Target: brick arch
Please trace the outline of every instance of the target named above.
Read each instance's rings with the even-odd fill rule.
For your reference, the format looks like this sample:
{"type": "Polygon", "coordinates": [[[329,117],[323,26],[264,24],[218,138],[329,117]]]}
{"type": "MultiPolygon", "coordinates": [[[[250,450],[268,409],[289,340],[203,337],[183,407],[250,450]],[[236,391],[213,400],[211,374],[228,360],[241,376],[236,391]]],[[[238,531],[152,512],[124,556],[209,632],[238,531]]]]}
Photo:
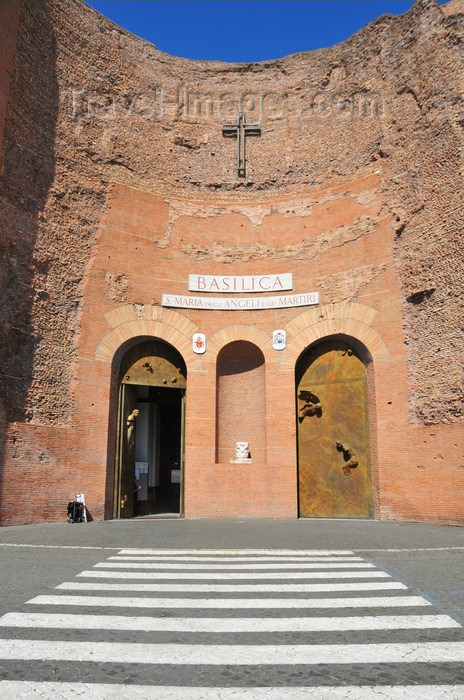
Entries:
{"type": "Polygon", "coordinates": [[[258,347],[262,352],[265,358],[266,363],[275,360],[272,347],[272,337],[259,327],[239,324],[225,327],[210,337],[207,343],[207,351],[216,357],[222,348],[232,342],[241,340],[250,342],[258,347]]]}
{"type": "Polygon", "coordinates": [[[187,364],[194,362],[199,358],[192,352],[192,334],[198,331],[198,327],[186,317],[170,309],[148,305],[135,305],[129,304],[108,313],[104,316],[112,329],[102,338],[96,349],[95,360],[100,362],[111,363],[118,349],[127,341],[137,337],[156,337],[174,346],[183,357],[187,364]]]}
{"type": "Polygon", "coordinates": [[[294,366],[302,352],[309,346],[322,339],[337,335],[343,335],[350,336],[361,342],[367,349],[374,361],[387,358],[390,354],[382,336],[371,326],[378,311],[370,307],[354,302],[342,302],[315,307],[296,316],[285,327],[287,334],[287,346],[281,363],[294,366]]]}

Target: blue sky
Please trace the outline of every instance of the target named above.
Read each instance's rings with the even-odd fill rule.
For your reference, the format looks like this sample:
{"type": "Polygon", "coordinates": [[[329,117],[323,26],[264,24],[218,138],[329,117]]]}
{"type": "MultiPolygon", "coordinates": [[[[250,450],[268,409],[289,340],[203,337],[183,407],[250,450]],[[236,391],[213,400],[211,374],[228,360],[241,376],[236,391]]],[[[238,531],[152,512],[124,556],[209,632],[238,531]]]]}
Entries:
{"type": "Polygon", "coordinates": [[[346,39],[370,21],[384,14],[403,14],[413,5],[413,0],[88,0],[88,4],[127,30],[153,43],[161,50],[173,55],[197,59],[243,62],[267,60],[298,52],[330,46],[346,39]]]}

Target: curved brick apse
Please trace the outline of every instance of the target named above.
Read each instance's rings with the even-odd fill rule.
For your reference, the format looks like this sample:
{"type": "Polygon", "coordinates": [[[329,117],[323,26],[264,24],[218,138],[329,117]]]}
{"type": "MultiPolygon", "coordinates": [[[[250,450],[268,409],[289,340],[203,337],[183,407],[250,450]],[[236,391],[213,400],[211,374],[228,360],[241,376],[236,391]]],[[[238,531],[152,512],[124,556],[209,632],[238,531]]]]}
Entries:
{"type": "Polygon", "coordinates": [[[62,520],[67,502],[84,491],[91,518],[128,517],[124,491],[135,470],[145,485],[135,513],[148,517],[172,512],[187,517],[255,517],[292,518],[304,515],[301,498],[332,504],[317,517],[358,517],[352,506],[361,468],[369,485],[369,518],[463,523],[462,374],[462,67],[463,0],[417,2],[404,16],[383,16],[337,46],[250,65],[195,61],[169,56],[117,26],[81,2],[39,3],[3,3],[0,9],[0,211],[2,223],[0,361],[1,517],[3,524],[62,520]],[[366,426],[364,445],[349,444],[364,464],[343,471],[343,456],[333,439],[361,441],[350,421],[355,413],[366,426]],[[366,365],[366,397],[348,392],[350,359],[356,357],[366,365]],[[302,480],[308,468],[327,475],[324,499],[302,480]],[[121,358],[146,342],[147,352],[122,376],[121,358]],[[248,442],[250,458],[237,459],[235,443],[248,442]],[[299,386],[302,357],[309,368],[299,386]],[[238,133],[245,151],[237,150],[238,133]]]}

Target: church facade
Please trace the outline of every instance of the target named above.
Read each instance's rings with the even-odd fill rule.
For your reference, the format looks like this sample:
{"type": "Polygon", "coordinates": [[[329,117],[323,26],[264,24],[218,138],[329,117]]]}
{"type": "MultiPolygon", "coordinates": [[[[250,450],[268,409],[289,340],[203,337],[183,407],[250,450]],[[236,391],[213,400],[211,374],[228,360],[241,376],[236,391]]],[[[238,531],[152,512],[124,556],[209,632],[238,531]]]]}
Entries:
{"type": "Polygon", "coordinates": [[[2,247],[0,350],[1,523],[6,524],[65,520],[67,502],[83,492],[90,517],[97,519],[170,514],[193,518],[356,518],[460,524],[464,523],[464,452],[462,422],[462,58],[457,50],[463,34],[464,2],[457,0],[441,5],[419,1],[406,15],[381,17],[345,42],[331,48],[251,65],[193,61],[169,56],[117,26],[80,2],[3,3],[0,9],[0,199],[2,247]]]}

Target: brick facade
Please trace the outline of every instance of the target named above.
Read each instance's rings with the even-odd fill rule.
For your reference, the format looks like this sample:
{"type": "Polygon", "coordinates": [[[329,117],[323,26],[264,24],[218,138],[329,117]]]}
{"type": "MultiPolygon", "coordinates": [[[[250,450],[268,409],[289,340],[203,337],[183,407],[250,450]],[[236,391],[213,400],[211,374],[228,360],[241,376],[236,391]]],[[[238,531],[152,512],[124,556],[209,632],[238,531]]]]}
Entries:
{"type": "MultiPolygon", "coordinates": [[[[373,516],[378,519],[463,524],[464,464],[462,420],[462,189],[461,58],[456,49],[464,26],[463,1],[453,0],[444,6],[422,1],[401,17],[384,16],[338,46],[257,65],[205,63],[171,57],[113,25],[83,3],[4,3],[0,8],[0,95],[2,266],[0,439],[2,448],[0,512],[2,524],[64,520],[67,501],[83,490],[93,519],[113,517],[117,452],[119,367],[126,350],[152,337],[174,346],[187,367],[185,419],[184,516],[298,518],[296,370],[300,356],[315,344],[332,337],[348,342],[364,361],[367,373],[373,516]],[[188,291],[188,275],[272,275],[292,272],[293,287],[287,296],[319,292],[319,305],[229,310],[162,306],[162,295],[231,298],[231,294],[188,291]],[[221,125],[237,118],[238,96],[250,122],[259,120],[262,134],[247,140],[247,176],[237,175],[234,140],[223,138],[221,125]],[[249,441],[252,463],[231,463],[236,439],[249,441]],[[206,353],[194,354],[191,337],[198,332],[206,334],[206,353]],[[277,328],[286,331],[286,349],[274,350],[271,336],[277,328]]],[[[274,293],[236,295],[252,299],[274,293]]]]}

